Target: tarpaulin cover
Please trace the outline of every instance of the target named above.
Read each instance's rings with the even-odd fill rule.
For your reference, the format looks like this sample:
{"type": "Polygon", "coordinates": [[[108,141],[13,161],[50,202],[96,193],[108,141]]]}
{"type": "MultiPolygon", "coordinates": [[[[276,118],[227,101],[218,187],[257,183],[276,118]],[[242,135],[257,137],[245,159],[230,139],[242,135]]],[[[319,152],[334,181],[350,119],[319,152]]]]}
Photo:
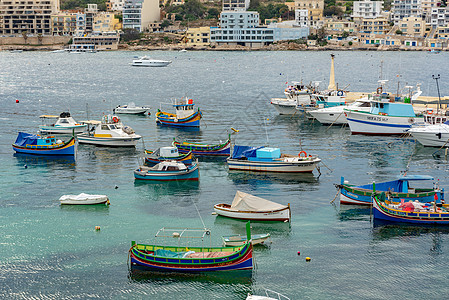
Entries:
{"type": "Polygon", "coordinates": [[[232,156],[231,158],[236,159],[243,158],[256,157],[256,151],[261,148],[264,148],[262,147],[242,146],[235,145],[233,149],[232,156]]]}
{"type": "MultiPolygon", "coordinates": [[[[394,180],[394,181],[383,182],[379,183],[375,183],[375,187],[376,191],[382,191],[401,192],[405,192],[407,191],[402,191],[402,181],[398,180],[394,180]]],[[[373,188],[373,184],[369,184],[365,185],[357,186],[359,188],[368,189],[372,190],[373,188]]]]}
{"type": "Polygon", "coordinates": [[[289,206],[282,205],[262,198],[255,196],[239,191],[237,191],[234,199],[231,205],[231,209],[242,211],[270,211],[282,209],[286,208],[289,206]]]}
{"type": "Polygon", "coordinates": [[[18,136],[15,142],[15,145],[20,146],[25,146],[26,144],[35,145],[37,144],[37,140],[41,138],[40,137],[36,135],[22,132],[19,132],[18,136]]]}

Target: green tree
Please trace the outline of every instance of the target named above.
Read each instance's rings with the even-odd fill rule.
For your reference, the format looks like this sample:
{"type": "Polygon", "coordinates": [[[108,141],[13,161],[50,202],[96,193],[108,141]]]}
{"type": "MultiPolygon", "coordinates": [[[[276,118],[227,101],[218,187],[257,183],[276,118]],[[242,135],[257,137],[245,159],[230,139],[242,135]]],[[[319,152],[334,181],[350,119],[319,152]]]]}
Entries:
{"type": "Polygon", "coordinates": [[[140,37],[140,33],[137,29],[131,28],[127,28],[123,29],[123,32],[120,37],[123,42],[127,42],[133,40],[139,39],[140,37]]]}
{"type": "Polygon", "coordinates": [[[397,35],[401,35],[404,33],[400,30],[396,30],[395,34],[396,33],[397,35]]]}
{"type": "Polygon", "coordinates": [[[168,20],[166,19],[164,20],[163,20],[160,26],[163,30],[169,26],[173,24],[168,20]]]}
{"type": "Polygon", "coordinates": [[[213,18],[218,19],[219,13],[220,15],[220,11],[216,8],[211,8],[207,11],[208,17],[209,18],[213,18]]]}
{"type": "Polygon", "coordinates": [[[343,15],[343,11],[342,11],[341,7],[333,5],[333,6],[326,7],[323,12],[324,16],[341,16],[343,15]]]}
{"type": "Polygon", "coordinates": [[[349,37],[350,34],[348,33],[350,32],[344,31],[343,30],[342,37],[345,38],[349,37]]]}

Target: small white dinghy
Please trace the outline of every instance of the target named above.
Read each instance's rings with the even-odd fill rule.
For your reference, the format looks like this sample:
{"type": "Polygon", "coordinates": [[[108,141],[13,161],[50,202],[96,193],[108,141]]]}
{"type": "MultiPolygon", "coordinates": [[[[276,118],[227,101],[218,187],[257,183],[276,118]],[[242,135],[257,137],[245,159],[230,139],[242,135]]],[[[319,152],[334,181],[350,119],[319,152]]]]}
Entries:
{"type": "Polygon", "coordinates": [[[111,203],[106,195],[94,195],[82,193],[78,195],[64,195],[59,198],[61,205],[87,205],[104,204],[108,205],[111,203]]]}

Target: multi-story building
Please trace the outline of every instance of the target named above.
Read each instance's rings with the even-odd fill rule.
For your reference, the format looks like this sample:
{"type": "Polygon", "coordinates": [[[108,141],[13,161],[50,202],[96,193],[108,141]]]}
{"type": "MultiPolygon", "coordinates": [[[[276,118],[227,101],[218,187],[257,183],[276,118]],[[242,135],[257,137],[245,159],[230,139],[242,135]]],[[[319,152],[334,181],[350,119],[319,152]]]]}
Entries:
{"type": "Polygon", "coordinates": [[[109,6],[111,7],[107,8],[112,11],[122,11],[125,3],[125,0],[109,0],[109,6]]]}
{"type": "Polygon", "coordinates": [[[73,40],[72,49],[82,49],[89,45],[89,49],[104,50],[118,50],[119,36],[116,32],[110,33],[104,33],[100,35],[78,36],[73,36],[73,40]]]}
{"type": "Polygon", "coordinates": [[[350,33],[355,32],[355,23],[350,21],[340,21],[330,20],[326,22],[326,28],[330,30],[339,31],[341,32],[346,31],[350,33]]]}
{"type": "Polygon", "coordinates": [[[307,9],[308,11],[308,22],[309,22],[308,26],[310,27],[317,28],[321,27],[324,23],[323,18],[324,4],[324,0],[295,0],[295,9],[307,9]]]}
{"type": "Polygon", "coordinates": [[[51,22],[51,15],[59,12],[59,0],[0,0],[0,35],[22,35],[23,31],[29,34],[52,35],[51,22]]]}
{"type": "Polygon", "coordinates": [[[440,7],[442,0],[421,0],[421,6],[423,14],[427,17],[425,18],[430,18],[430,14],[431,14],[433,8],[435,8],[440,7]]]}
{"type": "Polygon", "coordinates": [[[74,13],[59,13],[57,14],[51,15],[51,23],[52,35],[72,35],[75,33],[76,29],[76,14],[74,13]]]}
{"type": "Polygon", "coordinates": [[[149,29],[149,24],[151,23],[160,21],[160,17],[159,0],[126,0],[123,9],[123,28],[132,28],[136,29],[140,31],[145,31],[149,29]]]}
{"type": "Polygon", "coordinates": [[[413,16],[418,17],[422,17],[421,0],[394,0],[391,4],[391,19],[395,24],[396,25],[405,17],[413,16]]]}
{"type": "Polygon", "coordinates": [[[122,25],[119,19],[115,18],[115,14],[114,13],[106,12],[102,12],[97,14],[96,14],[93,19],[93,32],[111,32],[120,30],[122,27],[122,25]]]}
{"type": "Polygon", "coordinates": [[[186,33],[186,46],[206,46],[210,45],[210,27],[200,27],[198,28],[189,28],[186,33]]]}
{"type": "Polygon", "coordinates": [[[223,6],[222,10],[225,11],[245,11],[248,9],[250,2],[250,0],[223,0],[223,6]]]}
{"type": "Polygon", "coordinates": [[[438,7],[436,8],[432,8],[430,16],[430,25],[434,28],[447,26],[449,23],[449,8],[447,7],[438,7]]]}
{"type": "Polygon", "coordinates": [[[295,9],[295,19],[297,26],[302,27],[308,27],[309,23],[308,10],[306,9],[295,9]]]}
{"type": "Polygon", "coordinates": [[[353,4],[353,12],[351,16],[351,17],[356,18],[365,19],[372,18],[376,18],[380,16],[383,8],[383,1],[377,1],[364,0],[360,1],[354,1],[353,4]]]}
{"type": "Polygon", "coordinates": [[[359,42],[364,43],[368,43],[365,41],[373,41],[372,37],[376,35],[383,35],[388,33],[391,28],[388,19],[384,18],[378,18],[376,19],[362,19],[359,24],[358,31],[358,38],[359,42]]]}
{"type": "Polygon", "coordinates": [[[426,27],[426,22],[420,17],[404,17],[398,24],[399,29],[403,34],[411,36],[424,36],[426,27]]]}

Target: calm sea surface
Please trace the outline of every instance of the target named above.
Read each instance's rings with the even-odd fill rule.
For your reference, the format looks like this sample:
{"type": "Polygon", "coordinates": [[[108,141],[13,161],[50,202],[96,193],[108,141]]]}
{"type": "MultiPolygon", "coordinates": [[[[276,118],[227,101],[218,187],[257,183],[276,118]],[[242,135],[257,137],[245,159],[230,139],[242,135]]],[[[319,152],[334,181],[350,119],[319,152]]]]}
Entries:
{"type": "MultiPolygon", "coordinates": [[[[330,52],[150,52],[154,58],[169,59],[174,62],[166,68],[134,68],[129,65],[134,56],[148,54],[141,52],[109,52],[93,54],[17,53],[0,52],[0,261],[0,295],[7,298],[60,299],[108,298],[119,299],[244,299],[248,293],[262,294],[264,287],[280,292],[293,299],[443,299],[449,294],[449,230],[444,228],[382,225],[374,226],[368,209],[330,204],[336,193],[333,183],[340,183],[340,175],[356,185],[393,179],[409,166],[409,174],[431,174],[448,190],[448,164],[443,155],[431,156],[435,149],[424,148],[413,141],[390,137],[351,136],[347,128],[328,128],[296,116],[278,116],[269,103],[269,97],[282,97],[286,81],[299,80],[307,82],[320,79],[326,87],[329,79],[330,52]],[[228,274],[216,276],[145,276],[128,273],[127,254],[131,241],[152,242],[158,229],[164,226],[202,227],[196,206],[207,227],[212,229],[212,245],[221,245],[221,235],[244,233],[244,222],[213,216],[213,204],[231,202],[237,189],[284,204],[292,203],[292,225],[253,223],[253,233],[272,233],[272,247],[256,247],[254,253],[257,266],[251,277],[228,274]],[[302,149],[322,158],[321,174],[284,176],[229,172],[224,161],[205,161],[200,164],[201,177],[198,184],[159,184],[134,182],[133,173],[144,147],[148,149],[169,145],[174,137],[202,142],[216,142],[226,139],[231,126],[241,131],[232,138],[237,144],[278,146],[286,153],[296,154],[302,149]],[[90,118],[98,119],[118,104],[131,102],[152,107],[152,116],[122,116],[122,120],[145,139],[135,150],[113,149],[79,145],[77,161],[13,155],[12,145],[19,131],[37,132],[40,114],[57,114],[68,109],[76,120],[87,119],[86,106],[90,118]],[[200,132],[193,132],[157,127],[153,115],[159,106],[186,95],[194,100],[204,115],[200,132]],[[109,195],[111,207],[61,207],[57,199],[64,194],[77,194],[81,192],[109,195]],[[304,260],[307,255],[313,259],[308,263],[304,260]],[[101,226],[101,232],[94,231],[95,226],[101,226]]],[[[382,78],[389,79],[388,89],[395,92],[398,86],[422,84],[423,95],[438,95],[432,74],[441,74],[441,95],[449,95],[449,53],[433,54],[418,52],[336,52],[336,82],[352,91],[374,91],[381,72],[379,66],[383,60],[382,78]]],[[[161,106],[171,111],[169,104],[161,106]]]]}

